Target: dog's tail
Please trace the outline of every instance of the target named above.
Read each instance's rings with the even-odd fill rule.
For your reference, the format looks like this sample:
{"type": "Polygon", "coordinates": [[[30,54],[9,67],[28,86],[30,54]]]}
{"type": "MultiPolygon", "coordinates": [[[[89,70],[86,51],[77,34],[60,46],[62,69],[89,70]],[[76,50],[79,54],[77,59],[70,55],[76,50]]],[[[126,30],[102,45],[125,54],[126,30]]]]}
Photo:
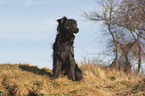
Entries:
{"type": "Polygon", "coordinates": [[[78,81],[82,80],[83,78],[83,74],[80,68],[79,69],[77,64],[76,63],[75,70],[75,80],[78,81]]]}

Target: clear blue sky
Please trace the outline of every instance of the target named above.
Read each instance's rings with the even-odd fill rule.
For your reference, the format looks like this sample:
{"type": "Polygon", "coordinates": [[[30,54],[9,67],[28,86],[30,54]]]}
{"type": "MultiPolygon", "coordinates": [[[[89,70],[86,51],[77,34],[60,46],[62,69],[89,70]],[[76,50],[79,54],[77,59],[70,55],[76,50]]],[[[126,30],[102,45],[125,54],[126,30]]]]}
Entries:
{"type": "Polygon", "coordinates": [[[99,52],[100,48],[99,44],[103,42],[98,42],[100,38],[100,35],[98,35],[98,31],[100,31],[100,25],[92,22],[87,21],[83,16],[82,17],[84,11],[90,11],[94,9],[97,5],[96,0],[0,0],[0,64],[7,63],[30,63],[31,65],[35,65],[42,68],[43,67],[52,68],[52,45],[55,39],[57,31],[56,32],[57,24],[56,20],[64,16],[66,16],[69,18],[73,18],[77,20],[80,31],[76,37],[74,47],[75,45],[75,56],[76,62],[80,63],[80,62],[83,58],[84,57],[88,57],[92,58],[96,56],[94,55],[88,55],[90,54],[99,52]]]}

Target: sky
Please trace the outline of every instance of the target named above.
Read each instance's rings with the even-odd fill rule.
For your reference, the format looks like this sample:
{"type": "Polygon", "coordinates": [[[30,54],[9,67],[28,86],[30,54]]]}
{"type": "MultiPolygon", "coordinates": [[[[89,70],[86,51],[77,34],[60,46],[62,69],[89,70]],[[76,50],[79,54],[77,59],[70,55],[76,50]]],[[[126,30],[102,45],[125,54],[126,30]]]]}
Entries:
{"type": "Polygon", "coordinates": [[[26,63],[37,66],[41,68],[46,67],[52,69],[52,52],[53,54],[52,46],[55,40],[56,35],[57,31],[56,29],[58,24],[56,20],[61,18],[64,16],[77,20],[78,26],[80,31],[79,32],[76,37],[74,45],[75,47],[75,58],[77,63],[79,63],[86,57],[90,57],[90,58],[94,57],[95,52],[99,51],[99,47],[97,41],[99,37],[97,33],[100,29],[100,25],[89,21],[84,18],[83,16],[83,12],[91,11],[91,10],[95,8],[97,4],[95,0],[0,0],[0,64],[9,63],[13,64],[20,63],[24,64],[26,63]],[[92,54],[94,55],[89,55],[92,54]]]}
{"type": "MultiPolygon", "coordinates": [[[[40,68],[46,67],[50,69],[52,69],[53,60],[52,56],[53,52],[52,47],[53,43],[54,43],[57,32],[56,28],[58,24],[56,20],[61,18],[64,16],[68,17],[69,19],[72,18],[76,20],[78,24],[79,32],[76,37],[74,45],[75,57],[76,62],[79,64],[86,58],[97,58],[98,54],[100,54],[105,47],[104,40],[106,39],[102,37],[103,33],[102,32],[102,27],[101,23],[92,22],[84,18],[83,13],[86,12],[90,12],[90,11],[95,9],[99,9],[99,6],[97,4],[97,0],[0,0],[0,64],[10,63],[11,64],[19,64],[17,63],[26,64],[30,64],[36,66],[40,68]]],[[[105,57],[101,57],[105,60],[109,60],[110,58],[105,57]]]]}

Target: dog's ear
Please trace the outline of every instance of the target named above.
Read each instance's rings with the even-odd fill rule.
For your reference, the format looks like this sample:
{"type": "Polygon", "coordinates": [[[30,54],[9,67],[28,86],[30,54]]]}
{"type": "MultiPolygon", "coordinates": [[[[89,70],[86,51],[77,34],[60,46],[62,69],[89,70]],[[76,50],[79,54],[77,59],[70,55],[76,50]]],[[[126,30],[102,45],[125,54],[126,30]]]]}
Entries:
{"type": "Polygon", "coordinates": [[[64,23],[66,20],[67,22],[67,17],[64,16],[63,18],[57,20],[57,21],[59,24],[60,25],[64,23]]]}

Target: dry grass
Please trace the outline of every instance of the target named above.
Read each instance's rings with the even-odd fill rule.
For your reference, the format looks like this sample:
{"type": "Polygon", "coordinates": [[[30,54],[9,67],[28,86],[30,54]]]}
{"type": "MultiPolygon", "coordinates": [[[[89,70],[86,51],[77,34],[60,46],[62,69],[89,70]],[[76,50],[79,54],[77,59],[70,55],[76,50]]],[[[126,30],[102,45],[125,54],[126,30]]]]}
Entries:
{"type": "Polygon", "coordinates": [[[26,64],[25,65],[17,64],[13,65],[9,64],[3,64],[1,65],[0,66],[0,91],[2,91],[4,95],[5,96],[114,96],[144,96],[145,94],[145,77],[141,75],[133,74],[135,73],[128,74],[128,75],[122,72],[114,70],[111,70],[101,65],[89,64],[87,64],[80,66],[83,71],[84,75],[84,79],[83,81],[75,82],[72,81],[67,79],[67,77],[62,77],[55,80],[50,80],[49,78],[51,75],[51,71],[46,68],[40,69],[35,66],[33,66],[26,64]]]}

